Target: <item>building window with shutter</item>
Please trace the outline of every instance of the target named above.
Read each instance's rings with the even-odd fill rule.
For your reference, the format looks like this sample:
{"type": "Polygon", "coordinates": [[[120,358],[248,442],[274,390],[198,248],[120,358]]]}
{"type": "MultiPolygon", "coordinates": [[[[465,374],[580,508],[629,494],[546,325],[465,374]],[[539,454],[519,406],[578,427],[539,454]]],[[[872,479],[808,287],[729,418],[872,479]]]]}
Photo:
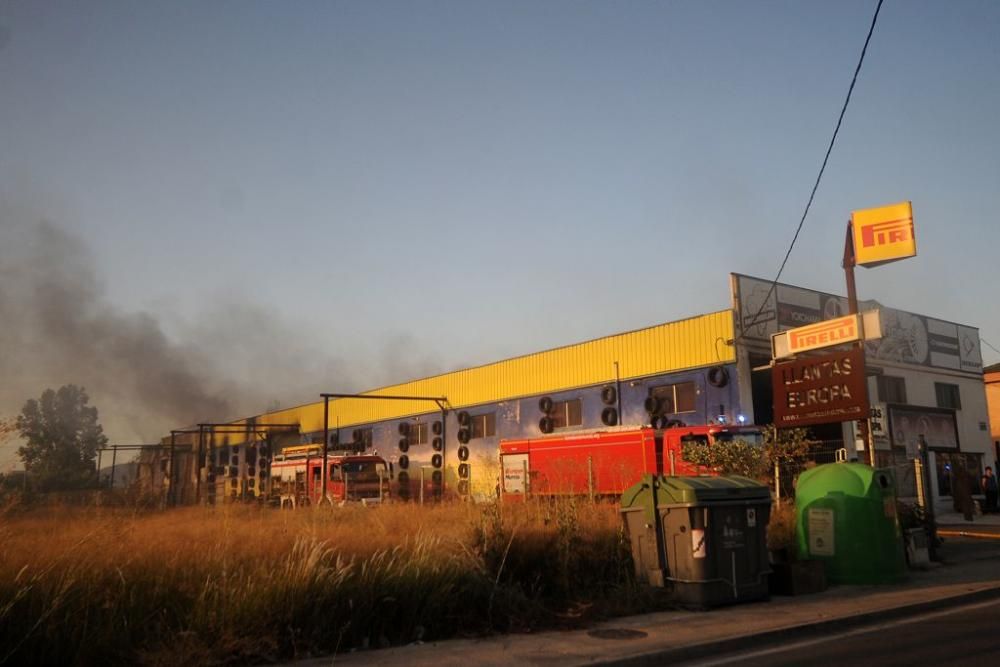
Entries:
{"type": "Polygon", "coordinates": [[[959,389],[958,385],[943,383],[935,383],[935,390],[937,407],[942,408],[956,410],[961,409],[961,403],[959,389]]]}
{"type": "Polygon", "coordinates": [[[472,416],[471,438],[476,439],[494,436],[496,427],[495,413],[491,412],[472,416]]]}
{"type": "Polygon", "coordinates": [[[653,387],[650,391],[650,395],[658,399],[660,403],[660,413],[665,414],[671,414],[695,412],[697,391],[694,381],[653,387]]]}
{"type": "Polygon", "coordinates": [[[903,377],[880,375],[877,380],[878,395],[881,401],[885,403],[902,404],[907,404],[905,381],[903,377]]]}
{"type": "Polygon", "coordinates": [[[417,422],[409,425],[408,439],[410,445],[415,445],[426,444],[428,441],[428,430],[426,422],[417,422]]]}
{"type": "Polygon", "coordinates": [[[553,411],[552,416],[554,428],[565,428],[582,425],[582,399],[573,399],[566,401],[558,401],[553,404],[553,411]]]}

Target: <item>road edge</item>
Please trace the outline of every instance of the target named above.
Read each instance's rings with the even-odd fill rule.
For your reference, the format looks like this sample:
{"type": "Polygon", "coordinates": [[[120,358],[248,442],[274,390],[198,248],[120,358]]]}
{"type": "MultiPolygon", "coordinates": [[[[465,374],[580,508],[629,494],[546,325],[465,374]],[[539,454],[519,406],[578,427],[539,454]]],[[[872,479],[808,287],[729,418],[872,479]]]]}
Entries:
{"type": "Polygon", "coordinates": [[[588,661],[588,664],[604,667],[639,667],[658,666],[670,662],[689,660],[754,648],[768,648],[784,640],[808,638],[824,634],[831,630],[842,631],[938,610],[961,606],[1000,597],[1000,584],[978,590],[876,610],[825,619],[819,621],[794,625],[752,634],[740,635],[720,640],[648,651],[622,658],[588,661]]]}

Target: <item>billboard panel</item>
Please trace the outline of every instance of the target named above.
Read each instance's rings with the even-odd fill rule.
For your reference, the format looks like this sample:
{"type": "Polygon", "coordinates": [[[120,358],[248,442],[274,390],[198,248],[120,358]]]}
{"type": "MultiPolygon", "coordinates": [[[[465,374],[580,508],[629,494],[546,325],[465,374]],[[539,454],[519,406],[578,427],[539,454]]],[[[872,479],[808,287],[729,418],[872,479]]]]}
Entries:
{"type": "Polygon", "coordinates": [[[888,406],[892,445],[897,448],[905,449],[908,458],[912,459],[918,456],[918,447],[919,437],[923,435],[929,447],[940,449],[959,449],[957,425],[954,412],[930,408],[903,406],[888,406]]]}
{"type": "MultiPolygon", "coordinates": [[[[882,338],[864,343],[869,361],[886,361],[978,373],[982,373],[982,357],[978,329],[882,306],[877,301],[859,301],[860,310],[881,309],[882,338]]],[[[734,273],[736,320],[740,338],[761,342],[769,348],[771,334],[845,315],[848,311],[846,298],[831,294],[779,283],[768,296],[771,281],[734,273]]]]}

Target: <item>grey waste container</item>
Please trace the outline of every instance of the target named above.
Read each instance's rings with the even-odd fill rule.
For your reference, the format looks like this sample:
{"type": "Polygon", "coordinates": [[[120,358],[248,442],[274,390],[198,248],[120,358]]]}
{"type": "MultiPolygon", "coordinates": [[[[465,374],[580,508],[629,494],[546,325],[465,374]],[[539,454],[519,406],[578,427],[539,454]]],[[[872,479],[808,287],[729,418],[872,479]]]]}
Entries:
{"type": "Polygon", "coordinates": [[[703,477],[680,477],[647,475],[623,494],[620,510],[624,526],[630,540],[637,578],[642,582],[667,589],[672,600],[684,605],[702,608],[767,598],[769,566],[766,538],[771,502],[769,489],[756,481],[738,476],[703,477]]]}

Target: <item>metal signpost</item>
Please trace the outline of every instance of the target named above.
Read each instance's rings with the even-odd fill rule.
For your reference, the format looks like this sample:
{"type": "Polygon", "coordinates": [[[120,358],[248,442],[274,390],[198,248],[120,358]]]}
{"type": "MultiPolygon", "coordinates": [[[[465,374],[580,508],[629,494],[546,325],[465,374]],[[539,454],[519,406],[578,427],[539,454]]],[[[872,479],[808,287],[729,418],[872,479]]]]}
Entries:
{"type": "Polygon", "coordinates": [[[778,428],[857,420],[869,465],[876,466],[875,444],[872,434],[866,371],[864,342],[882,336],[880,311],[859,312],[854,272],[854,266],[872,267],[914,256],[916,251],[911,202],[904,202],[888,206],[854,211],[847,225],[842,265],[845,272],[848,314],[780,332],[771,335],[775,424],[778,428]],[[853,349],[795,359],[796,354],[849,344],[853,349]]]}
{"type": "MultiPolygon", "coordinates": [[[[888,206],[854,211],[847,225],[843,261],[847,290],[849,314],[858,314],[858,302],[853,268],[857,265],[870,268],[916,255],[916,247],[913,225],[912,206],[909,201],[888,206]]],[[[865,417],[858,422],[861,437],[867,446],[869,464],[874,467],[876,463],[875,444],[871,434],[870,416],[867,409],[865,417]]],[[[855,346],[862,351],[861,372],[865,375],[863,342],[859,340],[855,346]]]]}

